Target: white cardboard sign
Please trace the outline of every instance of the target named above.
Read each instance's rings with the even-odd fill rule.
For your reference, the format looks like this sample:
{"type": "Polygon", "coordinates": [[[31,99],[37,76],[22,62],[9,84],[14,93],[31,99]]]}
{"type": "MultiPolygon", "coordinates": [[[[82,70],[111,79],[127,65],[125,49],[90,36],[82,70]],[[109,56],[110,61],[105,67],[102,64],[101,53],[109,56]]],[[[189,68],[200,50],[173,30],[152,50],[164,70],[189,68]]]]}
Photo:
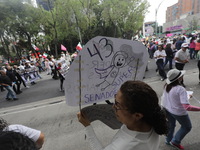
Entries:
{"type": "Polygon", "coordinates": [[[65,78],[64,87],[65,85],[65,91],[66,101],[68,105],[73,106],[78,106],[80,103],[80,97],[81,99],[81,105],[84,105],[98,102],[110,99],[112,99],[117,92],[120,87],[125,81],[130,80],[141,80],[143,79],[148,59],[148,53],[146,48],[141,42],[129,40],[98,36],[90,40],[79,53],[70,67],[69,71],[65,78]]]}

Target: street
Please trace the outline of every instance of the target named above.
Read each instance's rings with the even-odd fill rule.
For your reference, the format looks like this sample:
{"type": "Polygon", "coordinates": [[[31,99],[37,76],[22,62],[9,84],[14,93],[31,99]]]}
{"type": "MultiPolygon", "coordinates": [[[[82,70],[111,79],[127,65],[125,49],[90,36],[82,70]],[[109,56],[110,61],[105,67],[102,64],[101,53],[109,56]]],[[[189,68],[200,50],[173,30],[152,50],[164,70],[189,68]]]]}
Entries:
{"type": "MultiPolygon", "coordinates": [[[[6,120],[11,124],[22,124],[42,131],[45,135],[45,142],[43,146],[42,150],[90,150],[89,146],[85,139],[84,127],[78,122],[76,115],[79,111],[79,107],[71,107],[66,105],[64,93],[59,91],[59,80],[55,80],[48,76],[44,72],[40,75],[42,75],[43,79],[39,79],[36,84],[27,89],[22,86],[23,93],[18,96],[19,100],[11,102],[5,100],[6,91],[0,93],[0,116],[6,120]]],[[[193,127],[191,131],[184,139],[182,143],[186,150],[198,150],[200,146],[200,133],[199,126],[200,128],[199,119],[200,112],[189,112],[191,119],[193,127]]],[[[187,71],[184,80],[186,87],[187,91],[193,91],[196,98],[200,100],[200,95],[199,91],[200,87],[199,83],[198,76],[197,60],[191,60],[190,63],[186,64],[185,69],[187,71]]],[[[155,72],[156,67],[154,59],[149,59],[148,70],[143,81],[149,84],[157,93],[159,97],[161,97],[163,88],[165,81],[161,81],[159,76],[155,72]]],[[[109,143],[117,130],[113,130],[101,122],[96,120],[92,125],[100,141],[105,145],[109,143]]],[[[164,144],[165,138],[163,135],[160,142],[160,150],[169,150],[174,149],[164,144]]],[[[199,102],[192,97],[190,101],[192,105],[200,106],[199,102]]],[[[166,73],[168,67],[166,65],[166,73]]]]}

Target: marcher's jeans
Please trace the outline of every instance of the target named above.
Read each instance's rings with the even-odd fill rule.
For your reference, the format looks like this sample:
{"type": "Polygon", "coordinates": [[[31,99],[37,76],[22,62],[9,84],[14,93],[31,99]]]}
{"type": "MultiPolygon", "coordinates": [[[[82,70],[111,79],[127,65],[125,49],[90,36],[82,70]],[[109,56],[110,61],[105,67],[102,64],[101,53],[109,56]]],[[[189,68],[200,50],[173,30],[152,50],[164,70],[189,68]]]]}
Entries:
{"type": "Polygon", "coordinates": [[[172,69],[172,62],[173,58],[167,57],[166,56],[165,61],[164,68],[166,66],[169,61],[169,69],[172,69]]]}
{"type": "Polygon", "coordinates": [[[180,144],[182,140],[185,136],[188,132],[189,133],[192,127],[192,125],[190,119],[188,115],[179,116],[172,114],[166,110],[166,113],[168,121],[169,129],[168,134],[166,140],[168,142],[172,141],[172,142],[176,144],[180,144]],[[173,137],[176,124],[176,120],[178,121],[181,126],[179,130],[176,133],[174,137],[173,137]]]}
{"type": "Polygon", "coordinates": [[[190,48],[190,59],[196,58],[195,57],[195,48],[190,48]]]}
{"type": "MultiPolygon", "coordinates": [[[[185,65],[186,64],[176,63],[175,64],[176,69],[181,70],[183,70],[185,65]]],[[[184,85],[184,80],[182,78],[181,84],[184,85]]]]}
{"type": "Polygon", "coordinates": [[[166,74],[164,70],[164,64],[163,59],[158,59],[156,62],[159,72],[159,74],[162,78],[166,79],[166,74]]]}
{"type": "Polygon", "coordinates": [[[13,97],[11,98],[16,98],[16,95],[12,87],[13,86],[4,86],[7,90],[8,92],[6,96],[6,98],[10,98],[13,97]],[[12,97],[10,97],[10,96],[11,96],[12,97]]]}

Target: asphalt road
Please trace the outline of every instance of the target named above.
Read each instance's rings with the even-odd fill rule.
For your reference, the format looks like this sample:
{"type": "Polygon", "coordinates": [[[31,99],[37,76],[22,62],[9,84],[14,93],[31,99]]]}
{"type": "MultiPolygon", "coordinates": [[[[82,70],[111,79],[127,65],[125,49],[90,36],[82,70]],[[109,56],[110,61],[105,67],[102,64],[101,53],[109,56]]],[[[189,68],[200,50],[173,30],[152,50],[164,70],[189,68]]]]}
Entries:
{"type": "MultiPolygon", "coordinates": [[[[22,124],[34,128],[41,130],[45,135],[45,142],[42,150],[89,150],[89,146],[85,139],[84,128],[78,121],[76,117],[77,112],[79,111],[79,107],[71,107],[66,105],[65,100],[64,93],[59,91],[59,80],[54,80],[49,76],[42,72],[43,79],[37,81],[37,84],[32,86],[28,89],[22,87],[23,94],[18,95],[19,101],[9,102],[4,99],[6,92],[0,92],[0,116],[7,120],[11,124],[22,124]]],[[[198,150],[200,146],[200,140],[199,119],[200,112],[189,112],[192,121],[193,127],[192,131],[185,137],[182,143],[186,150],[198,150]]],[[[200,87],[198,79],[198,71],[196,66],[197,60],[192,60],[186,65],[185,69],[187,70],[186,74],[184,78],[186,87],[187,90],[194,91],[194,96],[200,100],[200,95],[199,91],[200,87]]],[[[163,88],[165,81],[160,81],[160,77],[155,72],[156,67],[154,59],[153,61],[151,58],[148,67],[149,71],[147,71],[145,77],[144,81],[150,85],[157,93],[160,98],[163,88]]],[[[100,140],[105,145],[109,143],[116,131],[111,129],[100,121],[96,121],[92,123],[92,125],[100,140]]],[[[164,144],[165,137],[163,135],[161,138],[160,150],[170,150],[174,148],[172,148],[164,144]]],[[[199,102],[198,102],[191,98],[190,102],[194,105],[200,106],[199,102]]]]}

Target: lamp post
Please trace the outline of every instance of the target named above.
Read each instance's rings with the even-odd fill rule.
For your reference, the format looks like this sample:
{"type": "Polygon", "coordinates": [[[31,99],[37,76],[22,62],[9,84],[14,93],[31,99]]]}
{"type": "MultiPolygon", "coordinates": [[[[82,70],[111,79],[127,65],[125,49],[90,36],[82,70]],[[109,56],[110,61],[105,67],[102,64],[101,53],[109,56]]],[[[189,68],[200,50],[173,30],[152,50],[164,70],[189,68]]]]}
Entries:
{"type": "Polygon", "coordinates": [[[158,28],[157,23],[157,16],[158,10],[160,6],[163,2],[165,0],[162,0],[155,11],[155,34],[157,38],[157,26],[158,28]]]}

